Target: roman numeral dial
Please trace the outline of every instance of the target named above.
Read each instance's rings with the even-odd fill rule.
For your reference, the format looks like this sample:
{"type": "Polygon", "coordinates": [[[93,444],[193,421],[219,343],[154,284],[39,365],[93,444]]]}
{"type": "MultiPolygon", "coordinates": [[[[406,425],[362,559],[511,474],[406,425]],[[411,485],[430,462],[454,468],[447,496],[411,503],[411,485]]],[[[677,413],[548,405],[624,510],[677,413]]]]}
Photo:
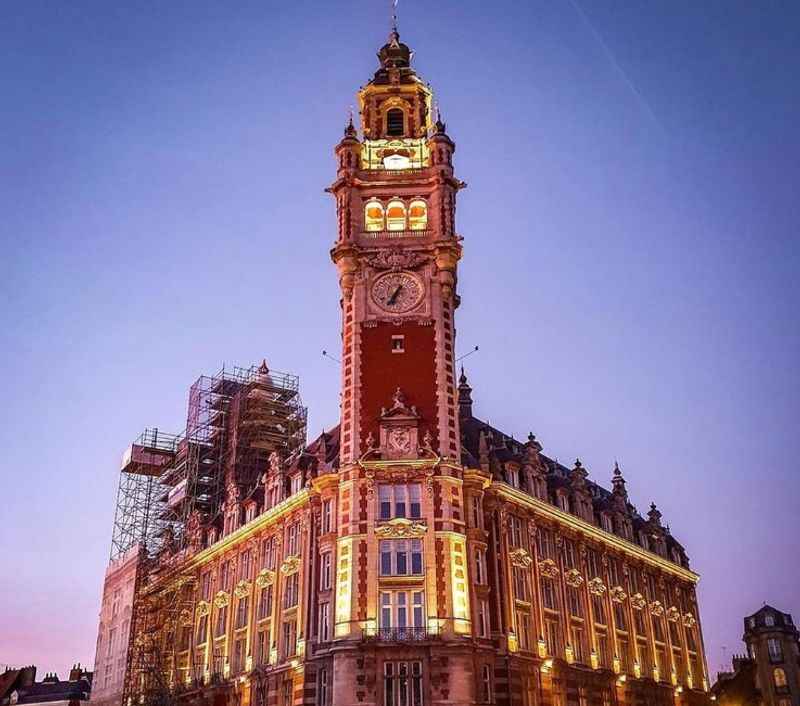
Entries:
{"type": "Polygon", "coordinates": [[[409,272],[389,272],[378,277],[373,283],[371,290],[372,301],[382,310],[391,313],[405,313],[415,308],[420,302],[424,294],[424,284],[418,276],[409,272]]]}

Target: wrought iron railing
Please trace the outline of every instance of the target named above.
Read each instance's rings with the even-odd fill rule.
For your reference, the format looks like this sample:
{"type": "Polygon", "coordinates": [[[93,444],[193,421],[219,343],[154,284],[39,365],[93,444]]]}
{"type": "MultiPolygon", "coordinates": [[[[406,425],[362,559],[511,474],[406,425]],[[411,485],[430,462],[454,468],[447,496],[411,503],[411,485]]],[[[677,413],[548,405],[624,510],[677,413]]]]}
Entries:
{"type": "Polygon", "coordinates": [[[410,238],[423,238],[428,236],[430,231],[426,229],[420,230],[412,230],[404,230],[392,231],[388,230],[378,231],[368,231],[362,232],[361,236],[366,239],[387,239],[410,238]]]}
{"type": "Polygon", "coordinates": [[[382,627],[371,631],[365,631],[364,638],[367,640],[383,642],[415,642],[426,641],[438,637],[438,631],[436,630],[424,627],[382,627]]]}

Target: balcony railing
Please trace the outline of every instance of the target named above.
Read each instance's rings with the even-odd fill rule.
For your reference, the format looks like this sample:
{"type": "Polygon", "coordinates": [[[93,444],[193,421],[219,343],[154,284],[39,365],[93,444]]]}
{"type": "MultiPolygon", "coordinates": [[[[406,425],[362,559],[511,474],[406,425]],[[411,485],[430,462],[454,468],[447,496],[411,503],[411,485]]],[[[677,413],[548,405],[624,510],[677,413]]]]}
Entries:
{"type": "Polygon", "coordinates": [[[425,238],[430,234],[430,230],[425,229],[421,230],[403,230],[391,231],[387,230],[379,231],[366,231],[361,233],[361,237],[367,239],[387,239],[410,238],[425,238]]]}
{"type": "Polygon", "coordinates": [[[418,642],[430,640],[438,636],[438,630],[422,627],[383,627],[370,631],[364,631],[364,640],[384,642],[418,642]]]}

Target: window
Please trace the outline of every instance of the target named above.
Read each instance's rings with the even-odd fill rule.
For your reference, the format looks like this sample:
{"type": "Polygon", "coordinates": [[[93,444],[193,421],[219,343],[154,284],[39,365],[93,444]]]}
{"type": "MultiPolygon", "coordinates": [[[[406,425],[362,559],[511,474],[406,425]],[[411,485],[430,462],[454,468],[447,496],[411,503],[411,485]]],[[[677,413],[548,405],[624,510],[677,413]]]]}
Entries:
{"type": "Polygon", "coordinates": [[[553,559],[553,538],[552,533],[548,528],[540,527],[537,533],[537,541],[539,556],[540,559],[553,559]]]}
{"type": "Polygon", "coordinates": [[[524,547],[524,523],[522,519],[514,515],[509,515],[509,524],[511,544],[515,547],[524,547]]]}
{"type": "Polygon", "coordinates": [[[484,598],[477,601],[477,622],[478,638],[489,638],[489,610],[488,603],[484,598]]]}
{"type": "Polygon", "coordinates": [[[611,668],[611,660],[608,636],[604,633],[597,633],[597,651],[599,666],[606,668],[611,668]]]}
{"type": "Polygon", "coordinates": [[[490,665],[484,664],[481,670],[480,699],[481,703],[492,703],[492,670],[490,665]]]}
{"type": "Polygon", "coordinates": [[[408,212],[409,226],[410,230],[424,230],[427,226],[427,203],[423,200],[415,200],[410,203],[408,212]]]}
{"type": "Polygon", "coordinates": [[[558,603],[556,593],[555,585],[552,579],[541,577],[542,603],[544,608],[555,611],[558,610],[558,603]]]}
{"type": "Polygon", "coordinates": [[[636,608],[633,612],[634,616],[634,621],[636,633],[641,636],[645,635],[645,623],[643,610],[637,610],[636,608]]]}
{"type": "Polygon", "coordinates": [[[220,571],[220,590],[228,590],[233,580],[233,567],[231,561],[229,560],[222,563],[220,571]]]}
{"type": "Polygon", "coordinates": [[[323,668],[319,670],[318,677],[318,696],[317,703],[321,706],[330,706],[330,690],[328,669],[323,668]]]}
{"type": "Polygon", "coordinates": [[[584,636],[584,631],[579,625],[573,625],[570,630],[571,645],[573,650],[573,657],[575,662],[580,663],[585,663],[584,636]]]}
{"type": "Polygon", "coordinates": [[[669,621],[668,626],[669,624],[670,639],[674,648],[680,645],[680,639],[677,622],[669,621]]]}
{"type": "Polygon", "coordinates": [[[239,576],[240,580],[247,580],[251,578],[252,560],[252,555],[250,551],[245,551],[240,555],[239,570],[239,576]]]}
{"type": "Polygon", "coordinates": [[[480,499],[477,497],[472,497],[471,501],[472,517],[473,526],[477,528],[482,528],[483,524],[482,522],[481,511],[480,499]]]}
{"type": "Polygon", "coordinates": [[[197,644],[203,644],[207,641],[208,625],[208,615],[204,615],[199,618],[197,633],[197,638],[196,640],[197,644]]]}
{"type": "Polygon", "coordinates": [[[237,605],[235,624],[235,629],[240,629],[247,626],[248,611],[249,603],[249,597],[246,596],[239,599],[237,605]]]}
{"type": "Polygon", "coordinates": [[[245,661],[244,655],[245,651],[245,638],[240,638],[235,641],[234,646],[232,664],[232,670],[234,674],[244,671],[245,661]]]}
{"type": "Polygon", "coordinates": [[[333,499],[327,499],[322,502],[322,534],[326,534],[332,531],[333,527],[333,520],[332,516],[333,512],[333,499]]]}
{"type": "Polygon", "coordinates": [[[296,572],[286,578],[284,589],[284,593],[283,608],[286,609],[296,606],[298,601],[299,583],[299,574],[296,572]]]}
{"type": "Polygon", "coordinates": [[[659,674],[659,679],[662,681],[666,681],[667,675],[667,671],[665,667],[665,653],[663,649],[657,648],[655,654],[655,665],[658,670],[659,674]]]}
{"type": "Polygon", "coordinates": [[[404,203],[399,200],[393,200],[387,205],[386,214],[386,227],[388,231],[401,231],[406,229],[406,208],[404,203]]]}
{"type": "Polygon", "coordinates": [[[386,112],[386,132],[387,136],[391,136],[400,137],[404,135],[404,113],[402,109],[398,108],[392,108],[386,112]]]}
{"type": "Polygon", "coordinates": [[[403,484],[393,485],[385,484],[379,486],[379,512],[381,521],[396,518],[421,518],[421,484],[403,484]]]}
{"type": "Polygon", "coordinates": [[[384,576],[409,575],[422,575],[423,571],[422,550],[422,542],[418,539],[410,540],[381,540],[380,545],[380,573],[384,576]]]}
{"type": "Polygon", "coordinates": [[[391,353],[401,353],[405,352],[404,343],[404,335],[392,335],[391,340],[391,353]]]}
{"type": "Polygon", "coordinates": [[[515,596],[516,600],[525,601],[529,600],[528,590],[527,573],[525,569],[518,567],[513,567],[513,579],[515,596]]]}
{"type": "Polygon", "coordinates": [[[562,551],[564,563],[567,568],[577,568],[575,546],[573,541],[565,538],[562,545],[562,551]]]}
{"type": "Polygon", "coordinates": [[[299,523],[295,522],[288,526],[286,532],[286,547],[285,556],[291,556],[299,554],[299,523]]]}
{"type": "Polygon", "coordinates": [[[328,642],[330,639],[330,603],[324,602],[319,604],[319,623],[318,638],[320,642],[328,642]]]}
{"type": "Polygon", "coordinates": [[[293,682],[290,680],[288,680],[283,683],[281,691],[281,701],[280,706],[293,706],[294,698],[293,682]]]}
{"type": "Polygon", "coordinates": [[[567,597],[569,604],[570,613],[572,616],[582,618],[583,616],[583,611],[581,597],[578,589],[571,586],[567,588],[567,597]]]}
{"type": "Polygon", "coordinates": [[[615,626],[617,630],[626,631],[627,629],[626,614],[624,605],[620,603],[614,603],[614,612],[615,626]]]}
{"type": "Polygon", "coordinates": [[[527,613],[521,612],[517,612],[517,621],[518,643],[520,649],[525,650],[531,650],[530,629],[531,624],[530,617],[527,613]]]}
{"type": "Polygon", "coordinates": [[[273,585],[263,587],[260,591],[257,610],[257,620],[263,620],[271,616],[272,608],[273,585]]]}
{"type": "Polygon", "coordinates": [[[569,503],[569,499],[567,495],[563,493],[559,493],[557,496],[558,505],[561,510],[565,512],[569,512],[570,510],[569,503]]]}
{"type": "Polygon", "coordinates": [[[275,568],[275,537],[271,536],[262,540],[261,545],[261,557],[262,567],[271,570],[275,568]]]}
{"type": "Polygon", "coordinates": [[[591,598],[592,602],[592,610],[595,623],[605,625],[606,623],[604,597],[593,594],[591,598]]]}
{"type": "Polygon", "coordinates": [[[302,478],[301,473],[294,473],[290,478],[290,495],[293,495],[297,493],[301,490],[302,478]]]}
{"type": "Polygon", "coordinates": [[[418,661],[406,662],[386,661],[384,665],[384,693],[383,706],[422,706],[422,664],[418,661]]]}
{"type": "Polygon", "coordinates": [[[282,628],[282,645],[284,658],[293,657],[296,653],[296,622],[292,619],[284,622],[282,628]]]}
{"type": "Polygon", "coordinates": [[[111,657],[113,653],[114,649],[114,645],[116,636],[116,628],[112,628],[109,633],[109,638],[107,652],[107,657],[111,657]]]}
{"type": "Polygon", "coordinates": [[[320,590],[329,590],[331,587],[331,567],[332,563],[331,558],[331,552],[326,552],[321,554],[320,565],[320,590]]]}
{"type": "Polygon", "coordinates": [[[256,639],[255,658],[257,664],[263,665],[268,663],[269,653],[267,640],[268,636],[268,632],[262,630],[257,633],[256,639]]]}
{"type": "Polygon", "coordinates": [[[620,667],[622,673],[629,673],[630,671],[628,642],[626,640],[618,639],[618,644],[620,667]]]}
{"type": "Polygon", "coordinates": [[[659,642],[664,642],[664,634],[662,620],[660,617],[653,616],[652,622],[654,639],[659,642]]]}
{"type": "Polygon", "coordinates": [[[384,207],[379,201],[369,201],[365,206],[365,228],[367,232],[378,232],[384,230],[384,207]]]}
{"type": "Polygon", "coordinates": [[[484,551],[481,549],[475,549],[474,554],[475,576],[475,584],[485,584],[487,579],[486,570],[486,560],[484,551]]]}
{"type": "Polygon", "coordinates": [[[782,662],[784,658],[782,646],[778,639],[774,638],[769,638],[767,642],[770,662],[782,662]]]}
{"type": "Polygon", "coordinates": [[[545,619],[545,634],[548,651],[550,656],[554,656],[563,657],[564,653],[562,642],[562,634],[558,621],[551,619],[545,619]]]}
{"type": "Polygon", "coordinates": [[[215,637],[220,637],[224,636],[226,632],[227,622],[227,613],[228,605],[218,608],[217,614],[217,618],[215,630],[215,637]]]}
{"type": "Polygon", "coordinates": [[[380,593],[380,628],[384,636],[404,638],[412,638],[425,631],[426,623],[424,600],[424,591],[415,591],[401,590],[397,591],[385,591],[380,593]]]}
{"type": "Polygon", "coordinates": [[[519,488],[519,469],[512,467],[506,469],[507,480],[510,485],[515,488],[519,488]]]}
{"type": "Polygon", "coordinates": [[[774,626],[775,624],[775,620],[773,614],[769,613],[768,612],[765,616],[764,621],[765,626],[770,627],[774,626]]]}

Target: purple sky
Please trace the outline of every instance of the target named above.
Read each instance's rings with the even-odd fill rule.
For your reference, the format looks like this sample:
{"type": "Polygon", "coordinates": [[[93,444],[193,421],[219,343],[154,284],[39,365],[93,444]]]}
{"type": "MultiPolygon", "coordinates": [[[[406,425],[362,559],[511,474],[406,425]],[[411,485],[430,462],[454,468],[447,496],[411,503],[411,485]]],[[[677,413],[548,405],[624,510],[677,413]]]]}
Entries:
{"type": "MultiPolygon", "coordinates": [[[[800,193],[798,4],[792,0],[557,1],[401,0],[400,34],[417,52],[416,68],[432,83],[457,148],[457,174],[470,185],[459,197],[459,229],[465,238],[458,323],[461,351],[481,347],[467,362],[477,414],[521,438],[533,429],[550,454],[567,463],[579,455],[594,478],[606,484],[619,457],[634,501],[643,509],[654,498],[701,575],[701,608],[712,673],[740,644],[741,618],[767,601],[800,619],[797,482],[800,336],[798,309],[800,193]]],[[[0,663],[32,663],[63,674],[73,661],[92,663],[102,577],[108,555],[119,457],[145,425],[182,430],[188,386],[199,374],[260,360],[300,375],[313,435],[337,422],[338,367],[319,352],[338,348],[339,312],[335,273],[327,255],[335,234],[333,203],[322,189],[334,179],[333,152],[357,88],[369,78],[387,31],[388,2],[39,2],[8,3],[0,28],[0,206],[4,255],[0,263],[0,362],[6,411],[0,432],[4,497],[0,552],[4,560],[0,614],[0,663]]]]}

